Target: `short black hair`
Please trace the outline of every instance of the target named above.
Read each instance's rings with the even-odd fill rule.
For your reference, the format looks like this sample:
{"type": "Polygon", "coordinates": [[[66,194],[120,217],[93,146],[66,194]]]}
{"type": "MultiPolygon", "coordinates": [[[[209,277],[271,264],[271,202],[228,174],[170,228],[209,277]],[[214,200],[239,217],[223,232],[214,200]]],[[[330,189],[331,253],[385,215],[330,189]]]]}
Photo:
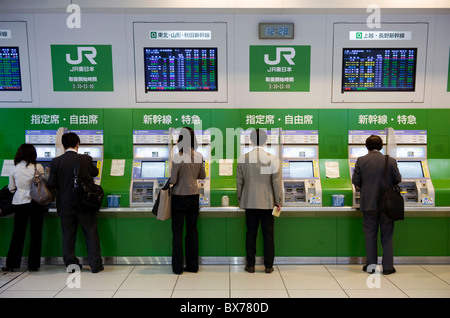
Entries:
{"type": "Polygon", "coordinates": [[[383,146],[382,138],[376,135],[372,135],[367,138],[365,143],[368,150],[370,151],[375,149],[377,150],[381,150],[383,146]]]}
{"type": "Polygon", "coordinates": [[[64,149],[73,148],[74,148],[80,143],[80,139],[78,135],[76,133],[71,132],[63,134],[61,139],[64,149]]]}
{"type": "Polygon", "coordinates": [[[14,165],[16,165],[22,161],[26,161],[27,162],[27,166],[30,164],[36,164],[37,154],[35,147],[31,144],[27,144],[25,143],[20,146],[17,151],[14,160],[14,165]]]}
{"type": "Polygon", "coordinates": [[[257,146],[262,145],[264,145],[267,139],[267,135],[265,131],[266,130],[260,129],[255,129],[257,130],[253,130],[250,135],[250,139],[253,144],[257,146]]]}

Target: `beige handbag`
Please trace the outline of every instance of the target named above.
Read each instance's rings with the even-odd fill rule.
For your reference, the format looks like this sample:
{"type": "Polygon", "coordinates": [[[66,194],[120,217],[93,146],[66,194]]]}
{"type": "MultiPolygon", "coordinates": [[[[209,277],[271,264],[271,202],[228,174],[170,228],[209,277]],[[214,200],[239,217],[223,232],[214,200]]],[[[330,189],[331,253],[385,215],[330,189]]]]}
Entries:
{"type": "Polygon", "coordinates": [[[156,219],[161,220],[163,221],[171,218],[171,208],[172,190],[170,187],[170,178],[166,183],[164,187],[162,188],[158,194],[156,201],[153,207],[152,212],[156,217],[156,219]]]}
{"type": "Polygon", "coordinates": [[[35,165],[35,172],[34,177],[31,184],[30,193],[32,200],[43,206],[47,206],[54,201],[55,196],[53,191],[48,187],[47,183],[40,173],[39,175],[35,165]]]}

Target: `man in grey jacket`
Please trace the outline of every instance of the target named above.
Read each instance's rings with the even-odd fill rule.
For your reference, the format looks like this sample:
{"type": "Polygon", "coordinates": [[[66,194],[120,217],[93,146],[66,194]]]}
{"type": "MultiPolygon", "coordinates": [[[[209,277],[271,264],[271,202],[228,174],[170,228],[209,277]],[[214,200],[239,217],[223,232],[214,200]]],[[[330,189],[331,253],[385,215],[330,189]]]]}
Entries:
{"type": "MultiPolygon", "coordinates": [[[[363,271],[367,271],[374,272],[377,261],[377,243],[378,227],[380,227],[381,233],[381,242],[383,250],[382,265],[384,275],[395,273],[395,269],[393,265],[393,241],[394,221],[384,214],[379,211],[384,182],[385,157],[380,151],[383,145],[380,137],[373,135],[366,139],[366,146],[369,151],[367,155],[358,158],[357,160],[352,178],[352,183],[361,190],[360,203],[360,209],[363,213],[363,224],[365,236],[366,253],[367,257],[363,271]]],[[[388,181],[391,186],[401,182],[401,176],[395,159],[390,157],[388,163],[388,170],[389,174],[388,181]]]]}
{"type": "Polygon", "coordinates": [[[258,129],[251,132],[250,139],[255,147],[248,153],[240,156],[237,167],[237,196],[240,208],[245,209],[246,213],[246,224],[247,228],[246,239],[246,244],[247,264],[244,269],[252,274],[255,270],[256,240],[260,219],[262,229],[264,248],[264,262],[266,274],[273,271],[274,254],[274,218],[272,214],[274,206],[281,208],[281,202],[282,190],[279,159],[268,153],[262,147],[268,138],[264,130],[258,129]]]}

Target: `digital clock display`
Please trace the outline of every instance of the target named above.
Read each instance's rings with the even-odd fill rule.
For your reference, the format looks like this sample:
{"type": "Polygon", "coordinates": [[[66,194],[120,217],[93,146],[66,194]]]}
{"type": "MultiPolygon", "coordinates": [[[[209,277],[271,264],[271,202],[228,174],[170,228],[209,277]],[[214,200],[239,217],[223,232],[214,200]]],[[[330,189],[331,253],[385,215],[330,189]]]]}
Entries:
{"type": "Polygon", "coordinates": [[[259,23],[259,39],[294,39],[294,23],[259,23]]]}

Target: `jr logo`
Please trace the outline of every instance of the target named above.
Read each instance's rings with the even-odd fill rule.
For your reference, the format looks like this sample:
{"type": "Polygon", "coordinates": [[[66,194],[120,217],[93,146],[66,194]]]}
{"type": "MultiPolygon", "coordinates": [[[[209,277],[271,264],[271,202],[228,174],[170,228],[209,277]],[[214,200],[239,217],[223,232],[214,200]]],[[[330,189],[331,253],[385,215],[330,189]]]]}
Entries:
{"type": "Polygon", "coordinates": [[[268,54],[264,54],[264,62],[269,65],[275,65],[279,64],[281,59],[281,55],[283,55],[283,56],[290,65],[295,65],[295,64],[292,60],[295,56],[296,53],[294,48],[286,47],[277,47],[276,50],[276,57],[275,61],[269,60],[269,56],[268,54]],[[282,53],[285,52],[287,53],[282,53]]]}
{"type": "Polygon", "coordinates": [[[91,64],[95,65],[97,64],[94,59],[96,57],[97,53],[95,47],[77,47],[77,58],[76,60],[72,60],[70,54],[66,54],[66,62],[72,65],[76,65],[81,63],[83,58],[83,51],[86,52],[84,55],[89,61],[91,64]]]}

